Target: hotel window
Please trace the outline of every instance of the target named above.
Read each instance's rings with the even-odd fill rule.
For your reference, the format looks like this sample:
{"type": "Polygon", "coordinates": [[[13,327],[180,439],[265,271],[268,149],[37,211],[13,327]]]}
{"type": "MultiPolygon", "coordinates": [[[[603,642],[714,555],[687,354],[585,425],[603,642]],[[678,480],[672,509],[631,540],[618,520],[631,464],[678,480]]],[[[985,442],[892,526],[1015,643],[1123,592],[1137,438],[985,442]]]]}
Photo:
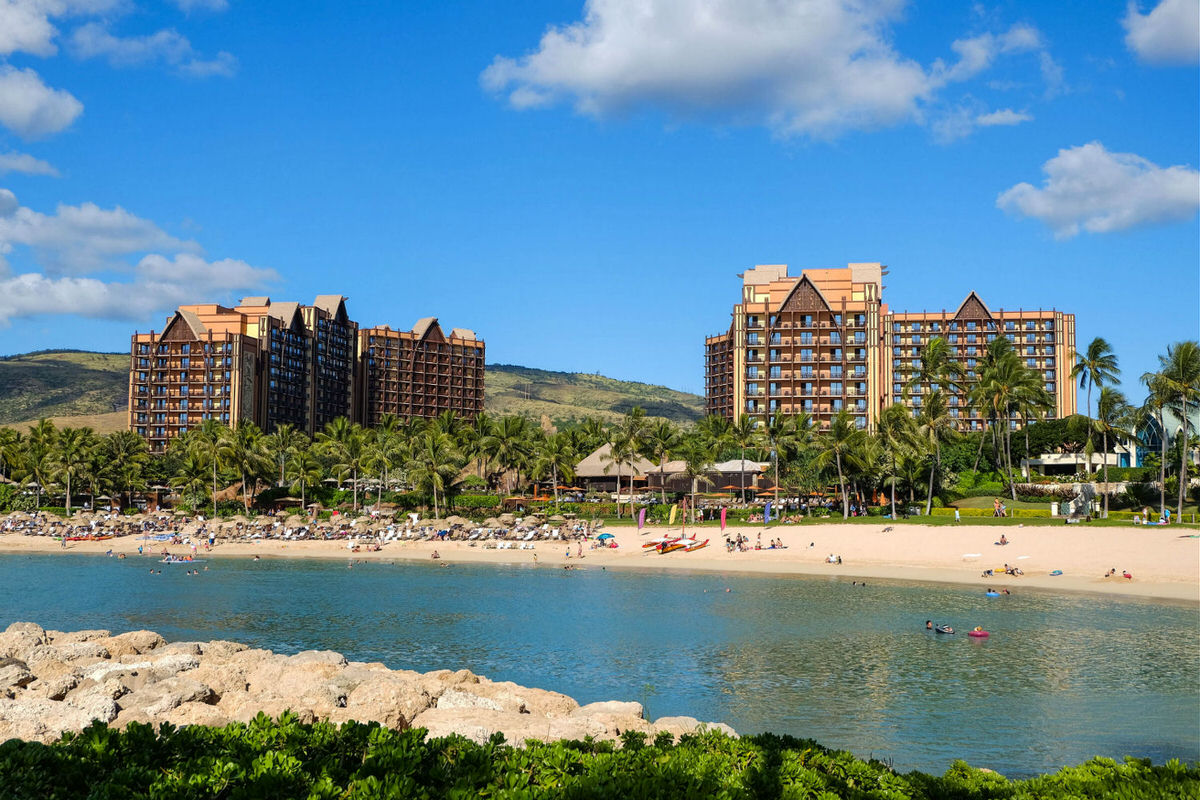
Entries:
{"type": "Polygon", "coordinates": [[[1027,358],[1026,361],[1026,366],[1030,368],[1034,368],[1038,365],[1036,359],[1032,358],[1027,358]]]}
{"type": "Polygon", "coordinates": [[[900,333],[901,331],[901,327],[900,323],[893,323],[893,333],[900,333]]]}
{"type": "Polygon", "coordinates": [[[812,327],[813,318],[811,314],[806,314],[801,316],[801,327],[812,327]]]}
{"type": "Polygon", "coordinates": [[[865,366],[861,365],[855,365],[853,374],[857,377],[862,377],[866,374],[865,370],[865,366]]]}
{"type": "Polygon", "coordinates": [[[751,333],[747,335],[747,344],[750,345],[756,346],[760,343],[759,338],[757,333],[751,333]]]}
{"type": "Polygon", "coordinates": [[[967,334],[966,340],[968,344],[976,344],[978,340],[977,334],[967,334]]]}
{"type": "Polygon", "coordinates": [[[810,349],[800,349],[800,360],[804,362],[809,362],[813,360],[813,351],[810,349]]]}
{"type": "Polygon", "coordinates": [[[866,314],[856,314],[854,317],[854,326],[861,326],[865,325],[866,319],[866,314]]]}
{"type": "Polygon", "coordinates": [[[1015,322],[1010,320],[1005,322],[1005,331],[1011,331],[1015,330],[1016,326],[1015,322]]]}
{"type": "Polygon", "coordinates": [[[1014,342],[1016,337],[1012,334],[1006,334],[1005,337],[1009,342],[1014,342]]]}
{"type": "Polygon", "coordinates": [[[930,324],[930,332],[936,332],[940,331],[940,323],[935,321],[930,324]]]}
{"type": "Polygon", "coordinates": [[[1025,354],[1028,355],[1034,355],[1035,353],[1035,347],[1031,346],[1027,346],[1025,349],[1025,354]]]}
{"type": "Polygon", "coordinates": [[[800,334],[800,341],[799,339],[801,345],[813,345],[813,336],[811,332],[805,332],[800,334]]]}
{"type": "Polygon", "coordinates": [[[986,330],[993,331],[997,329],[995,323],[990,321],[986,323],[986,330]]]}
{"type": "Polygon", "coordinates": [[[949,413],[952,418],[958,418],[959,416],[959,410],[956,408],[952,408],[949,413]]]}
{"type": "Polygon", "coordinates": [[[948,330],[952,331],[956,331],[960,328],[957,322],[950,322],[948,325],[948,330]]]}
{"type": "Polygon", "coordinates": [[[830,332],[830,344],[836,345],[841,344],[841,340],[840,333],[836,332],[830,332]]]}
{"type": "Polygon", "coordinates": [[[898,356],[902,355],[902,349],[899,347],[894,347],[893,350],[893,354],[894,356],[898,356]]]}
{"type": "Polygon", "coordinates": [[[913,322],[910,327],[911,331],[915,332],[919,332],[921,329],[921,324],[918,322],[913,322]]]}
{"type": "Polygon", "coordinates": [[[777,379],[781,377],[781,368],[776,366],[770,368],[770,378],[777,379]]]}
{"type": "Polygon", "coordinates": [[[972,370],[968,370],[967,373],[967,377],[970,378],[974,378],[977,374],[972,370]]]}
{"type": "Polygon", "coordinates": [[[830,367],[830,378],[838,378],[842,377],[843,373],[843,368],[839,365],[834,365],[830,367]]]}
{"type": "Polygon", "coordinates": [[[1044,336],[1044,342],[1049,344],[1054,342],[1054,333],[1045,333],[1044,336]]]}
{"type": "Polygon", "coordinates": [[[920,367],[920,360],[915,358],[911,360],[911,366],[915,369],[920,367]]]}
{"type": "Polygon", "coordinates": [[[1044,380],[1050,381],[1054,379],[1054,371],[1048,370],[1043,373],[1044,380]]]}
{"type": "Polygon", "coordinates": [[[1055,392],[1055,384],[1051,382],[1047,382],[1044,384],[1046,391],[1052,394],[1055,392]]]}
{"type": "Polygon", "coordinates": [[[1027,343],[1032,343],[1036,341],[1036,336],[1033,334],[1027,334],[1025,339],[1027,343]]]}
{"type": "Polygon", "coordinates": [[[860,344],[865,344],[866,340],[866,336],[865,332],[861,331],[856,331],[854,334],[854,339],[855,343],[860,344]]]}
{"type": "Polygon", "coordinates": [[[1036,330],[1036,323],[1031,320],[1026,322],[1025,326],[1026,330],[1036,330]]]}
{"type": "Polygon", "coordinates": [[[805,412],[811,413],[813,410],[813,402],[810,398],[803,401],[803,408],[805,412]]]}
{"type": "Polygon", "coordinates": [[[973,321],[969,321],[966,325],[967,331],[974,331],[977,327],[977,323],[973,321]]]}
{"type": "Polygon", "coordinates": [[[842,316],[839,312],[839,314],[833,314],[833,324],[838,326],[842,326],[842,316]]]}
{"type": "Polygon", "coordinates": [[[976,365],[976,359],[972,358],[968,358],[967,361],[967,366],[970,368],[974,368],[976,365]]]}
{"type": "MultiPolygon", "coordinates": [[[[855,416],[855,424],[856,428],[860,430],[865,429],[866,425],[866,418],[863,416],[855,416]]],[[[858,406],[859,410],[865,410],[865,406],[858,406]]]]}
{"type": "Polygon", "coordinates": [[[813,385],[810,381],[802,384],[802,388],[803,394],[808,395],[813,395],[813,385]]]}
{"type": "Polygon", "coordinates": [[[829,391],[831,395],[839,395],[843,393],[843,384],[840,382],[832,382],[830,384],[829,391]]]}
{"type": "Polygon", "coordinates": [[[994,334],[989,334],[986,336],[986,340],[989,344],[992,342],[996,339],[996,335],[994,334]]]}
{"type": "Polygon", "coordinates": [[[838,412],[842,410],[843,406],[843,402],[840,398],[832,399],[832,409],[834,412],[838,412]]]}
{"type": "Polygon", "coordinates": [[[948,334],[947,340],[949,344],[954,345],[958,343],[958,338],[957,334],[948,334]]]}
{"type": "Polygon", "coordinates": [[[957,407],[959,404],[959,398],[955,395],[951,395],[949,399],[949,407],[957,407]]]}
{"type": "Polygon", "coordinates": [[[802,378],[813,378],[813,368],[810,366],[802,366],[800,370],[800,374],[802,378]]]}
{"type": "Polygon", "coordinates": [[[901,359],[897,359],[899,358],[893,360],[893,367],[897,369],[901,368],[902,363],[901,359]]]}
{"type": "Polygon", "coordinates": [[[921,339],[920,335],[915,335],[915,333],[912,337],[912,344],[917,345],[921,344],[921,339]]]}
{"type": "Polygon", "coordinates": [[[831,360],[842,360],[843,354],[841,348],[836,348],[831,351],[831,360]]]}
{"type": "Polygon", "coordinates": [[[967,349],[967,355],[972,356],[977,355],[978,348],[974,346],[968,346],[967,349]]]}
{"type": "Polygon", "coordinates": [[[1046,357],[1044,364],[1047,367],[1054,367],[1054,359],[1051,357],[1046,357]]]}
{"type": "Polygon", "coordinates": [[[893,394],[899,395],[902,391],[902,386],[898,383],[893,383],[893,394]]]}

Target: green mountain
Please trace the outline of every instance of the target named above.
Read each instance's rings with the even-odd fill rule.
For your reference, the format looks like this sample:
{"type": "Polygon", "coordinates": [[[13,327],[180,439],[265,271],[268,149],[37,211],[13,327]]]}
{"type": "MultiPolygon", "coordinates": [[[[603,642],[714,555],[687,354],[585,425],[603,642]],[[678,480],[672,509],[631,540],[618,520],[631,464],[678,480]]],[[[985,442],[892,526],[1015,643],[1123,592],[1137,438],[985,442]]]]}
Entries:
{"type": "MultiPolygon", "coordinates": [[[[509,365],[488,365],[486,376],[486,409],[493,414],[521,414],[558,423],[594,416],[611,422],[639,404],[649,415],[686,423],[703,415],[703,397],[659,386],[618,380],[590,374],[556,372],[509,365]]],[[[44,417],[61,418],[103,416],[117,418],[112,413],[126,408],[129,355],[66,350],[51,350],[0,358],[0,426],[44,417]]],[[[95,419],[76,424],[98,425],[95,419]]]]}

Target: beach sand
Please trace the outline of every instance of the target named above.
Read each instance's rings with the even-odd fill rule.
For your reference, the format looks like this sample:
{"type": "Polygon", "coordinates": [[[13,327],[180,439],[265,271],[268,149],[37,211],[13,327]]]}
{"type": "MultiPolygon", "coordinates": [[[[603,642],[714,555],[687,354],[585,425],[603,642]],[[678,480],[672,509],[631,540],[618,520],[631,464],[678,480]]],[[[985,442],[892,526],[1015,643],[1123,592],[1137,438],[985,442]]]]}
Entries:
{"type": "MultiPolygon", "coordinates": [[[[962,584],[985,587],[1098,593],[1200,604],[1200,540],[1187,528],[1044,526],[1005,527],[896,525],[885,534],[886,520],[878,526],[829,524],[797,526],[730,526],[728,535],[744,534],[752,541],[780,538],[787,549],[726,553],[723,535],[717,528],[696,529],[698,539],[711,538],[709,547],[689,553],[677,552],[664,555],[643,551],[641,544],[659,536],[679,536],[679,528],[649,527],[639,533],[634,527],[610,526],[618,548],[592,549],[585,543],[583,560],[576,557],[578,546],[561,542],[538,541],[534,550],[488,549],[463,542],[390,542],[379,552],[350,553],[345,542],[218,542],[210,557],[286,557],[429,561],[435,549],[444,563],[526,563],[556,569],[568,563],[582,569],[622,568],[808,575],[962,584]],[[986,568],[1000,569],[1005,563],[1022,568],[1024,576],[981,577],[986,568]],[[1111,568],[1132,573],[1133,579],[1102,577],[1111,568]],[[840,566],[824,563],[830,553],[843,557],[840,566]],[[995,544],[1002,533],[1010,540],[1005,546],[995,544]],[[1052,570],[1062,570],[1062,576],[1050,576],[1052,570]]],[[[8,534],[0,535],[0,553],[125,553],[136,558],[138,544],[144,544],[146,553],[160,553],[164,543],[143,541],[133,536],[98,542],[70,542],[65,550],[52,538],[8,534]]],[[[190,548],[166,545],[169,551],[184,556],[190,548]]]]}

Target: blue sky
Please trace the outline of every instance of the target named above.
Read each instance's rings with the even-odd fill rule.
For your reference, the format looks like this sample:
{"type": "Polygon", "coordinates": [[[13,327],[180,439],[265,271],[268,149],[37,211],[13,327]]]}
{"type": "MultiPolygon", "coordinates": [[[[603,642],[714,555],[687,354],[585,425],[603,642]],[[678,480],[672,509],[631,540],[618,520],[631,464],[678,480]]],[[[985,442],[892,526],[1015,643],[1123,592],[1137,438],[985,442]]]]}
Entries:
{"type": "Polygon", "coordinates": [[[609,0],[507,3],[253,4],[236,0],[0,0],[0,355],[53,346],[125,351],[131,331],[155,329],[178,302],[228,302],[248,293],[309,302],[316,294],[345,293],[357,321],[406,328],[423,315],[475,330],[487,340],[489,362],[591,372],[703,392],[702,337],[725,329],[739,288],[735,274],[759,262],[816,268],[879,260],[891,267],[884,299],[897,310],[954,308],[972,288],[992,307],[1056,307],[1077,314],[1079,344],[1104,335],[1120,355],[1129,394],[1169,342],[1196,337],[1200,328],[1200,90],[1198,0],[1045,3],[872,0],[609,0]]]}

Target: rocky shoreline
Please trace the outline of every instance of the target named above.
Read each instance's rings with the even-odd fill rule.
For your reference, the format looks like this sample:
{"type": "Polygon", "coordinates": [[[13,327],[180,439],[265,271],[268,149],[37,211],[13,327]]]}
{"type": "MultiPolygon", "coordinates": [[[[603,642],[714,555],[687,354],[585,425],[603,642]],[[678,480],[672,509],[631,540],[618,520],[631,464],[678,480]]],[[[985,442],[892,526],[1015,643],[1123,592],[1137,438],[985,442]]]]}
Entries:
{"type": "MultiPolygon", "coordinates": [[[[15,622],[0,635],[0,742],[15,738],[51,742],[65,731],[80,731],[97,719],[119,729],[131,722],[159,724],[220,726],[233,722],[247,722],[261,712],[275,717],[290,709],[304,722],[377,722],[393,729],[426,728],[432,737],[457,733],[481,743],[498,731],[509,741],[597,738],[613,741],[630,729],[652,736],[664,731],[676,736],[695,731],[702,723],[690,717],[665,717],[649,722],[640,703],[612,701],[582,705],[564,694],[490,680],[465,670],[420,672],[390,669],[382,664],[350,661],[333,651],[307,651],[288,656],[227,641],[167,643],[157,632],[135,631],[115,635],[105,630],[58,632],[27,622],[15,622]]],[[[736,735],[728,725],[717,723],[706,726],[736,735]]]]}

